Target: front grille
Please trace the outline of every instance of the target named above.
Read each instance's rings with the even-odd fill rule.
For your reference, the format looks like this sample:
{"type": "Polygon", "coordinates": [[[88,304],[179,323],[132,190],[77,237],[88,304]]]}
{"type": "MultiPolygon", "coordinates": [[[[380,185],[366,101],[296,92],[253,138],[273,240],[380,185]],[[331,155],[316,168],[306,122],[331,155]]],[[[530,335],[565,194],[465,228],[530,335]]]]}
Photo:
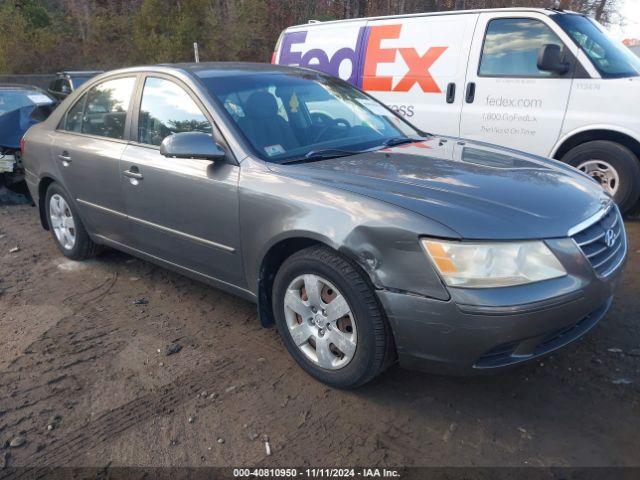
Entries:
{"type": "Polygon", "coordinates": [[[622,219],[616,206],[611,205],[606,213],[598,220],[572,235],[572,239],[576,242],[599,276],[606,276],[610,274],[617,268],[624,258],[626,251],[626,237],[622,219]]]}

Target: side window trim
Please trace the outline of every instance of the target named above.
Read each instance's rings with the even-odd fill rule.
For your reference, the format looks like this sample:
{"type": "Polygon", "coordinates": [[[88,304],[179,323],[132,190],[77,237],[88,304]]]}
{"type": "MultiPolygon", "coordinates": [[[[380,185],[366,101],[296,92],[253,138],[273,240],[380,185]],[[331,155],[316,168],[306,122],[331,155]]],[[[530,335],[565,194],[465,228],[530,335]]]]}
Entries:
{"type": "Polygon", "coordinates": [[[139,127],[140,115],[145,86],[148,79],[160,79],[172,83],[188,95],[194,103],[202,115],[211,125],[213,130],[215,130],[215,124],[206,112],[206,110],[199,100],[188,87],[176,79],[171,77],[159,74],[150,73],[145,75],[140,83],[139,96],[136,100],[138,103],[135,113],[135,128],[130,128],[130,137],[132,142],[141,146],[152,147],[158,149],[161,147],[151,144],[144,143],[139,141],[139,127]]]}
{"type": "Polygon", "coordinates": [[[130,125],[132,120],[132,116],[137,89],[140,82],[141,74],[132,72],[133,73],[124,73],[99,79],[91,79],[81,86],[82,93],[67,109],[62,116],[55,130],[70,135],[75,135],[99,139],[121,143],[129,143],[131,138],[130,133],[130,125]],[[108,81],[120,79],[121,78],[134,78],[135,84],[131,96],[128,109],[126,114],[124,130],[122,139],[79,132],[71,131],[66,129],[66,123],[69,112],[80,102],[84,102],[82,113],[84,119],[86,108],[86,100],[90,91],[96,86],[108,81]]]}
{"type": "Polygon", "coordinates": [[[159,151],[160,147],[155,145],[142,143],[138,141],[138,132],[139,116],[141,109],[144,86],[147,78],[157,78],[166,80],[173,83],[185,91],[194,102],[204,117],[208,120],[212,127],[213,137],[216,141],[221,144],[230,155],[234,164],[238,164],[233,152],[214,119],[205,105],[189,86],[174,76],[159,72],[147,72],[140,75],[135,93],[133,97],[131,121],[128,132],[130,139],[128,143],[140,147],[157,150],[159,151]]]}
{"type": "Polygon", "coordinates": [[[77,132],[69,130],[67,130],[67,124],[68,116],[71,110],[77,105],[81,102],[83,102],[82,111],[82,116],[83,118],[86,106],[86,100],[88,92],[84,92],[77,100],[73,102],[71,106],[67,109],[59,122],[56,130],[71,134],[81,134],[81,132],[77,132]]]}
{"type": "Polygon", "coordinates": [[[534,79],[572,79],[577,63],[575,57],[571,51],[567,46],[565,41],[545,22],[541,18],[521,16],[497,16],[491,18],[487,21],[484,29],[476,73],[477,78],[521,78],[525,79],[529,78],[534,79]],[[481,74],[481,68],[487,36],[491,23],[500,20],[529,20],[536,21],[542,24],[546,27],[557,37],[563,48],[563,52],[567,60],[571,65],[569,71],[563,75],[559,76],[549,75],[551,76],[535,75],[504,75],[506,74],[493,75],[481,74]]]}

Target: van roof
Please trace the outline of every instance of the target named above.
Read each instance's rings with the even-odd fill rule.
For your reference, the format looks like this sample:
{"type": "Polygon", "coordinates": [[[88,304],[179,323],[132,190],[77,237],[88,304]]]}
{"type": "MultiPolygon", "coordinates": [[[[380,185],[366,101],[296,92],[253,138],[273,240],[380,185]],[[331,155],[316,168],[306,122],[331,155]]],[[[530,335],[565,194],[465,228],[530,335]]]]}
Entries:
{"type": "Polygon", "coordinates": [[[347,23],[355,21],[365,20],[369,21],[373,20],[392,19],[411,18],[429,16],[439,16],[483,13],[490,12],[532,12],[541,13],[546,15],[557,14],[576,14],[576,12],[565,10],[546,8],[513,7],[511,8],[475,9],[428,12],[409,14],[390,15],[334,20],[326,21],[310,20],[309,23],[294,25],[287,28],[286,30],[303,27],[307,28],[317,25],[323,25],[341,23],[347,23]]]}

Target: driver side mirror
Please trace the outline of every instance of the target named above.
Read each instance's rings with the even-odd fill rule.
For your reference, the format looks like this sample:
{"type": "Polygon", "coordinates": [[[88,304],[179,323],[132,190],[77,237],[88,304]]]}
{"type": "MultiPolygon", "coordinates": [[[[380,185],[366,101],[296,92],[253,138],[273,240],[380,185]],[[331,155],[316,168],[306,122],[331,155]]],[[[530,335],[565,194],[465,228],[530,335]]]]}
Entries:
{"type": "Polygon", "coordinates": [[[198,159],[213,161],[225,159],[226,153],[222,147],[216,143],[211,135],[201,132],[180,132],[165,137],[160,146],[160,154],[167,157],[177,158],[198,159]]]}
{"type": "Polygon", "coordinates": [[[556,44],[545,44],[540,48],[537,59],[537,68],[542,71],[550,72],[562,75],[568,72],[570,68],[570,64],[562,59],[562,48],[556,44]]]}

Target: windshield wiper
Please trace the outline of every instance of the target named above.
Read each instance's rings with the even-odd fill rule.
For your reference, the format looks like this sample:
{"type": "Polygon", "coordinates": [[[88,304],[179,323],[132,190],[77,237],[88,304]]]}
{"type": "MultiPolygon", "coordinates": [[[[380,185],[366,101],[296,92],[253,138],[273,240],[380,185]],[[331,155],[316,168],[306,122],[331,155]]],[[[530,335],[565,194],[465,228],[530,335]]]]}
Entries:
{"type": "Polygon", "coordinates": [[[304,162],[311,160],[318,160],[336,158],[348,156],[364,152],[364,150],[353,150],[334,148],[328,148],[326,149],[312,150],[305,154],[303,158],[298,158],[283,162],[287,164],[304,162]]]}
{"type": "Polygon", "coordinates": [[[412,137],[391,137],[383,142],[381,145],[387,147],[396,146],[404,144],[419,142],[424,140],[424,139],[412,137]]]}
{"type": "Polygon", "coordinates": [[[301,158],[296,158],[282,163],[287,164],[300,163],[312,160],[319,160],[343,157],[363,153],[374,150],[379,147],[388,147],[417,142],[424,141],[424,138],[408,137],[391,137],[386,140],[377,147],[361,150],[352,150],[336,148],[331,148],[312,150],[307,153],[301,158]]]}

